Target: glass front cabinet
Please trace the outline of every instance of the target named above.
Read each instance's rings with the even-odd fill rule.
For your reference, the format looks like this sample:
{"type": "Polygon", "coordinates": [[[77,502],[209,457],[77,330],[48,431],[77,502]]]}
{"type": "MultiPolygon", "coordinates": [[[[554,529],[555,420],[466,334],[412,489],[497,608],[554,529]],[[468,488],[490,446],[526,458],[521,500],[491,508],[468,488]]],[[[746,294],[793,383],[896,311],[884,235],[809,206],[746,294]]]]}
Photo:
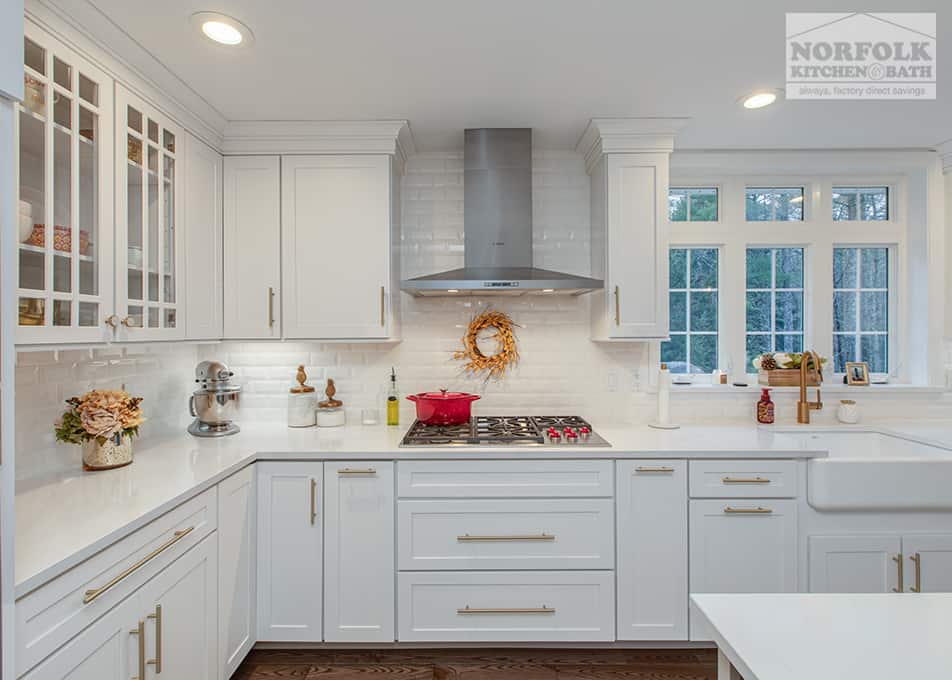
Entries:
{"type": "Polygon", "coordinates": [[[18,318],[17,343],[72,342],[103,342],[113,339],[113,331],[106,321],[113,312],[113,233],[112,188],[113,80],[27,21],[24,44],[24,75],[25,95],[16,115],[18,202],[18,318]]]}
{"type": "Polygon", "coordinates": [[[184,339],[183,263],[180,149],[184,132],[156,110],[27,19],[24,44],[24,101],[17,106],[16,129],[18,200],[18,344],[67,343],[184,339]]]}
{"type": "Polygon", "coordinates": [[[184,254],[178,227],[182,224],[181,175],[178,164],[184,135],[182,130],[131,92],[116,84],[116,303],[119,320],[116,339],[129,341],[184,338],[184,290],[180,273],[184,271],[184,254]]]}

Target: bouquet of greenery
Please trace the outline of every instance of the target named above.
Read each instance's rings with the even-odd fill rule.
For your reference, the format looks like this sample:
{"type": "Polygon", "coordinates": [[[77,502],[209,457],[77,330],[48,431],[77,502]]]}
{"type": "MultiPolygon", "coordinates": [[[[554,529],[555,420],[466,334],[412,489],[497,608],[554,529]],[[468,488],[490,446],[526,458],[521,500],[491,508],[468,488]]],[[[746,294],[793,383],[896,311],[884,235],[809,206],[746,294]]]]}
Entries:
{"type": "MultiPolygon", "coordinates": [[[[753,359],[752,363],[755,369],[760,370],[791,369],[799,369],[803,359],[803,353],[789,353],[777,352],[775,353],[765,353],[753,359]]],[[[822,356],[820,359],[821,366],[826,364],[828,360],[822,356]]]]}
{"type": "Polygon", "coordinates": [[[65,401],[70,407],[55,424],[56,439],[65,443],[80,444],[94,439],[101,445],[111,438],[128,436],[133,437],[138,436],[139,426],[145,421],[140,404],[144,400],[140,397],[132,397],[123,390],[93,390],[80,397],[73,397],[65,401]]]}

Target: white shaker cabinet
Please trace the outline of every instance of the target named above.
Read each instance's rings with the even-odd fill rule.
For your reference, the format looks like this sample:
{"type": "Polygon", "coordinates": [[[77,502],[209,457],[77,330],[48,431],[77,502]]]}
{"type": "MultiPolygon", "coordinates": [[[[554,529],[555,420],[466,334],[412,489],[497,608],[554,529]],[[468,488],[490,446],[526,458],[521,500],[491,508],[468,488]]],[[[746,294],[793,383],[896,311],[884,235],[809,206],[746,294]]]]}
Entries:
{"type": "Polygon", "coordinates": [[[394,543],[394,463],[377,461],[373,462],[324,462],[325,485],[324,508],[324,637],[327,642],[391,642],[395,640],[394,543]]]}
{"type": "Polygon", "coordinates": [[[219,566],[218,597],[219,664],[224,668],[223,678],[231,676],[251,649],[255,641],[256,629],[256,576],[255,561],[256,541],[255,466],[251,464],[218,484],[219,524],[218,532],[219,566]]]}
{"type": "Polygon", "coordinates": [[[836,535],[810,536],[808,540],[809,591],[816,593],[881,593],[897,591],[900,586],[898,572],[902,549],[899,535],[866,534],[862,535],[836,535]]]}
{"type": "Polygon", "coordinates": [[[224,158],[223,218],[224,224],[224,302],[223,315],[224,337],[230,339],[268,339],[281,337],[281,228],[280,159],[276,156],[237,156],[224,158]]]}
{"type": "Polygon", "coordinates": [[[808,543],[809,553],[810,591],[823,593],[952,592],[952,534],[861,534],[839,535],[810,535],[808,543]]]}
{"type": "Polygon", "coordinates": [[[222,320],[223,292],[222,283],[222,156],[191,134],[185,134],[184,145],[186,181],[184,185],[184,211],[187,240],[185,250],[187,289],[185,320],[187,338],[193,340],[220,339],[223,331],[222,320]]]}
{"type": "Polygon", "coordinates": [[[604,289],[592,292],[592,339],[602,341],[646,339],[666,339],[668,335],[668,234],[667,215],[669,159],[677,130],[683,125],[684,119],[593,119],[579,141],[576,149],[584,155],[591,180],[591,221],[592,243],[591,277],[604,279],[604,289]]]}
{"type": "Polygon", "coordinates": [[[391,156],[384,154],[362,155],[284,156],[282,160],[283,331],[285,338],[349,339],[384,339],[390,336],[391,296],[393,292],[391,266],[391,156]]]}
{"type": "Polygon", "coordinates": [[[218,652],[217,607],[218,594],[217,587],[218,570],[217,537],[213,534],[186,553],[144,586],[138,597],[140,604],[139,616],[146,618],[145,636],[146,640],[147,677],[187,678],[191,680],[218,680],[220,671],[218,652]]]}
{"type": "Polygon", "coordinates": [[[146,619],[140,615],[138,598],[133,596],[85,629],[68,643],[55,652],[32,671],[23,676],[23,680],[49,680],[53,678],[68,678],[72,680],[128,680],[133,677],[138,677],[139,660],[145,661],[145,649],[140,650],[140,638],[145,645],[145,639],[140,636],[140,630],[145,631],[146,619]]]}
{"type": "Polygon", "coordinates": [[[259,641],[322,641],[322,576],[324,519],[322,510],[323,490],[323,462],[275,462],[257,464],[258,489],[257,504],[257,616],[259,641]]]}
{"type": "Polygon", "coordinates": [[[909,592],[952,592],[952,534],[903,535],[902,541],[903,553],[906,562],[904,570],[904,591],[909,592]]]}
{"type": "MultiPolygon", "coordinates": [[[[770,499],[752,500],[731,498],[722,500],[691,500],[689,512],[690,529],[689,552],[690,593],[771,593],[796,592],[798,588],[797,565],[797,501],[770,499]]],[[[703,625],[692,615],[691,640],[709,640],[703,625]]]]}
{"type": "Polygon", "coordinates": [[[621,640],[686,640],[688,636],[688,537],[687,462],[666,460],[618,461],[616,470],[617,554],[617,638],[621,640]]]}
{"type": "Polygon", "coordinates": [[[117,82],[116,93],[115,203],[116,208],[116,304],[119,323],[115,339],[122,341],[176,340],[185,338],[185,237],[183,204],[182,143],[185,132],[160,111],[117,82]]]}

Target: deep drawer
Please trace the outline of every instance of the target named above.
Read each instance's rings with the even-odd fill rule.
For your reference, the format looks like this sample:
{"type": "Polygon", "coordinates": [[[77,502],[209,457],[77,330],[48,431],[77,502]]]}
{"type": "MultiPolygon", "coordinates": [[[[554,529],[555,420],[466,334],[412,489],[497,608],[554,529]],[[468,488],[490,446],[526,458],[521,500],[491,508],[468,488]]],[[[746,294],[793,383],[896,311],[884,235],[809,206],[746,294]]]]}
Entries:
{"type": "Polygon", "coordinates": [[[787,460],[701,461],[691,460],[689,464],[689,493],[692,498],[792,498],[798,496],[797,469],[797,461],[787,460]]]}
{"type": "Polygon", "coordinates": [[[606,460],[578,461],[495,460],[491,461],[410,461],[398,463],[398,496],[405,498],[489,498],[512,497],[611,497],[613,492],[613,463],[606,460]]]}
{"type": "Polygon", "coordinates": [[[160,517],[17,601],[15,610],[16,620],[16,667],[19,676],[99,618],[166,566],[197,544],[217,527],[217,489],[211,488],[160,517]]]}
{"type": "Polygon", "coordinates": [[[613,505],[611,499],[475,499],[471,500],[402,500],[398,502],[398,564],[400,570],[508,569],[612,569],[614,562],[614,532],[613,505]]]}
{"type": "Polygon", "coordinates": [[[614,574],[610,571],[585,572],[448,572],[400,573],[398,581],[398,637],[400,641],[586,641],[614,641],[614,574]]]}

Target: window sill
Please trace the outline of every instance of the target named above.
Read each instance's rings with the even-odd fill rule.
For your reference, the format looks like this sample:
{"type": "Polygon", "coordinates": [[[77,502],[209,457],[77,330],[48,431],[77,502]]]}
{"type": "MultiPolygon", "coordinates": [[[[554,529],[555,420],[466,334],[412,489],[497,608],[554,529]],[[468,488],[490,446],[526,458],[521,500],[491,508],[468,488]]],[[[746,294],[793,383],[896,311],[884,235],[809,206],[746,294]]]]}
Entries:
{"type": "MultiPolygon", "coordinates": [[[[949,391],[946,387],[930,385],[917,385],[893,383],[889,384],[875,384],[867,386],[852,386],[841,384],[831,384],[825,383],[820,386],[822,393],[837,396],[880,394],[887,395],[940,395],[949,391]]],[[[768,389],[776,393],[798,393],[800,388],[796,386],[764,386],[752,381],[745,386],[723,385],[715,385],[700,383],[685,385],[672,384],[671,393],[690,393],[694,392],[715,395],[724,395],[738,393],[755,393],[759,394],[762,389],[768,389]]],[[[652,391],[656,392],[658,388],[654,387],[652,391]]],[[[809,390],[816,389],[810,386],[809,390]]]]}

